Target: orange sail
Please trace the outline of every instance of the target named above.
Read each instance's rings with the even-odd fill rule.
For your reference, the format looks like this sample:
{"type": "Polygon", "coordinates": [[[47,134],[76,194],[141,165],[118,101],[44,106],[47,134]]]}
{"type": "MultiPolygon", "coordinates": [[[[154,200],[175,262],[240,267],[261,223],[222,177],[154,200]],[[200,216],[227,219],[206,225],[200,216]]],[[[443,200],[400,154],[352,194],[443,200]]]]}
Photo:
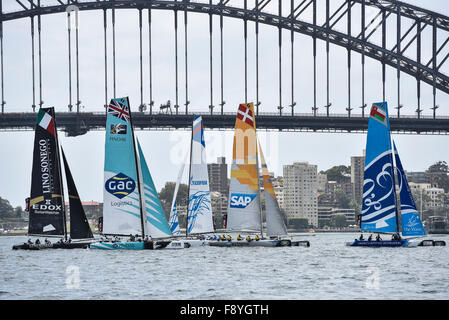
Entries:
{"type": "Polygon", "coordinates": [[[261,218],[260,197],[259,181],[258,176],[257,145],[256,126],[253,102],[247,104],[240,104],[237,111],[233,149],[233,160],[231,168],[231,179],[230,183],[227,228],[228,231],[244,231],[261,232],[262,228],[261,218]]]}

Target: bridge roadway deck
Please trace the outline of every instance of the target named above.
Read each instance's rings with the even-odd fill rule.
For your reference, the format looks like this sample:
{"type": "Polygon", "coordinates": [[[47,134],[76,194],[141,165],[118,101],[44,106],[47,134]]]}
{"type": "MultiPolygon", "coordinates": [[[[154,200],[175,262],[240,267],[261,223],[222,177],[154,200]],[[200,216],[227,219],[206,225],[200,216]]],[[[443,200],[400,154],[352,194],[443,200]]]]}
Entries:
{"type": "MultiPolygon", "coordinates": [[[[262,130],[301,131],[348,132],[365,132],[368,124],[368,116],[363,117],[359,115],[348,117],[348,115],[332,115],[328,117],[324,115],[302,114],[291,115],[267,114],[261,113],[256,118],[257,128],[262,130]]],[[[56,121],[58,129],[65,132],[69,136],[75,136],[84,134],[92,130],[104,130],[106,118],[105,113],[97,112],[56,112],[56,121]]],[[[390,116],[391,131],[396,133],[449,134],[449,117],[424,117],[420,118],[409,116],[404,116],[400,118],[390,116]]],[[[152,130],[187,129],[192,125],[193,114],[182,114],[174,115],[162,113],[152,114],[141,112],[133,112],[132,117],[135,129],[152,130]]],[[[33,130],[35,126],[37,113],[5,113],[0,116],[0,131],[16,131],[33,130]]],[[[204,126],[208,129],[228,130],[234,128],[236,116],[235,112],[226,114],[202,114],[204,126]]]]}

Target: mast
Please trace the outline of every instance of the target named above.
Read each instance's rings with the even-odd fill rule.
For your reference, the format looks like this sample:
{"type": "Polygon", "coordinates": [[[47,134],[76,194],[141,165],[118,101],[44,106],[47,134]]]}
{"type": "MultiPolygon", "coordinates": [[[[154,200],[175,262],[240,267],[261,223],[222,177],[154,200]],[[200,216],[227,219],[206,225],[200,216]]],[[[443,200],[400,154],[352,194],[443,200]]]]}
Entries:
{"type": "Polygon", "coordinates": [[[396,174],[398,174],[397,164],[395,160],[395,154],[392,143],[391,142],[391,136],[389,141],[391,148],[392,154],[391,160],[392,158],[393,174],[392,176],[393,180],[394,200],[396,207],[396,233],[398,234],[400,233],[399,218],[399,211],[401,206],[400,201],[400,197],[398,200],[397,193],[397,188],[396,184],[397,184],[396,178],[396,174]]]}
{"type": "MultiPolygon", "coordinates": [[[[145,217],[143,214],[144,210],[142,209],[145,208],[145,201],[144,197],[145,197],[144,193],[141,193],[141,191],[140,186],[144,184],[143,181],[141,165],[140,157],[139,159],[137,159],[137,155],[135,151],[136,167],[137,173],[137,177],[139,189],[139,200],[141,211],[140,209],[141,215],[142,233],[143,239],[144,239],[146,232],[145,233],[146,217],[146,209],[145,212],[145,217]]],[[[137,138],[138,145],[139,144],[140,146],[140,144],[137,138]]],[[[134,146],[134,150],[136,150],[135,145],[134,146]]],[[[133,137],[133,141],[134,143],[134,139],[133,137]]]]}
{"type": "Polygon", "coordinates": [[[259,203],[260,223],[260,227],[261,237],[263,240],[263,225],[262,206],[261,201],[260,182],[259,164],[258,155],[258,151],[257,136],[256,129],[255,116],[254,118],[254,123],[256,151],[256,161],[257,175],[258,193],[259,199],[259,203]]]}
{"type": "MultiPolygon", "coordinates": [[[[63,212],[62,216],[63,220],[64,239],[67,240],[67,228],[66,215],[66,211],[64,197],[64,192],[62,176],[61,167],[60,155],[59,148],[59,143],[56,126],[55,127],[55,133],[56,149],[56,153],[57,159],[56,163],[58,167],[59,180],[61,189],[61,200],[63,212]]],[[[55,114],[54,107],[51,108],[56,124],[56,119],[55,114]]]]}
{"type": "Polygon", "coordinates": [[[129,110],[129,115],[131,127],[131,133],[133,144],[133,149],[135,162],[137,179],[137,183],[139,196],[140,210],[140,216],[142,232],[142,239],[146,238],[145,237],[145,233],[144,216],[142,203],[141,182],[139,166],[139,162],[137,157],[135,140],[134,131],[132,123],[132,119],[131,110],[129,102],[129,98],[128,97],[126,98],[129,110]]]}
{"type": "Polygon", "coordinates": [[[192,155],[193,137],[193,120],[192,122],[191,138],[190,151],[190,158],[189,167],[188,186],[188,201],[187,206],[186,225],[186,237],[188,236],[189,220],[189,215],[190,197],[190,193],[191,177],[192,159],[192,155]]]}

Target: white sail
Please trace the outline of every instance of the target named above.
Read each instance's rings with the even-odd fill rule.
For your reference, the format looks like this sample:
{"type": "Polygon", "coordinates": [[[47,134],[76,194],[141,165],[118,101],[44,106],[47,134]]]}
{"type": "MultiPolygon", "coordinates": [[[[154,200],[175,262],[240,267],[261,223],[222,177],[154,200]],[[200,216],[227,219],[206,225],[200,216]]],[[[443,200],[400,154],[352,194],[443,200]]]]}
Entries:
{"type": "Polygon", "coordinates": [[[267,236],[283,236],[288,235],[286,227],[277,200],[269,173],[262,150],[259,143],[259,155],[260,153],[262,171],[264,187],[265,203],[266,213],[266,228],[267,236]]]}
{"type": "Polygon", "coordinates": [[[255,126],[254,108],[252,103],[239,105],[236,121],[233,150],[233,159],[231,169],[231,178],[229,192],[229,200],[226,227],[228,231],[237,231],[262,232],[259,179],[258,171],[257,150],[257,140],[255,126]]]}
{"type": "Polygon", "coordinates": [[[204,233],[209,233],[214,232],[213,219],[210,194],[205,148],[204,131],[201,116],[194,116],[192,134],[190,162],[189,195],[187,227],[187,234],[204,233]]]}
{"type": "Polygon", "coordinates": [[[169,221],[170,230],[174,236],[179,235],[181,233],[179,225],[179,220],[177,210],[177,205],[176,200],[180,183],[182,178],[183,172],[184,172],[185,162],[184,162],[181,167],[179,172],[173,196],[172,204],[170,212],[169,221]]]}

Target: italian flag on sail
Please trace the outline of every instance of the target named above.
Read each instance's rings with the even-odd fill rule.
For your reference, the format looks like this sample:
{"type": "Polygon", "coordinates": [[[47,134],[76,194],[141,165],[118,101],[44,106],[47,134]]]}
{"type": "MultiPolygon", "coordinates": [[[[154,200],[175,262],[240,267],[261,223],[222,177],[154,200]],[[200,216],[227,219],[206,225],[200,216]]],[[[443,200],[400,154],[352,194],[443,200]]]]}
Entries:
{"type": "Polygon", "coordinates": [[[373,105],[371,111],[370,116],[382,123],[385,124],[387,123],[385,121],[386,117],[386,112],[381,108],[375,105],[373,105]]]}
{"type": "Polygon", "coordinates": [[[38,115],[38,125],[45,129],[46,130],[51,134],[54,136],[55,136],[55,125],[54,118],[52,117],[46,112],[42,109],[40,109],[38,115]]]}

